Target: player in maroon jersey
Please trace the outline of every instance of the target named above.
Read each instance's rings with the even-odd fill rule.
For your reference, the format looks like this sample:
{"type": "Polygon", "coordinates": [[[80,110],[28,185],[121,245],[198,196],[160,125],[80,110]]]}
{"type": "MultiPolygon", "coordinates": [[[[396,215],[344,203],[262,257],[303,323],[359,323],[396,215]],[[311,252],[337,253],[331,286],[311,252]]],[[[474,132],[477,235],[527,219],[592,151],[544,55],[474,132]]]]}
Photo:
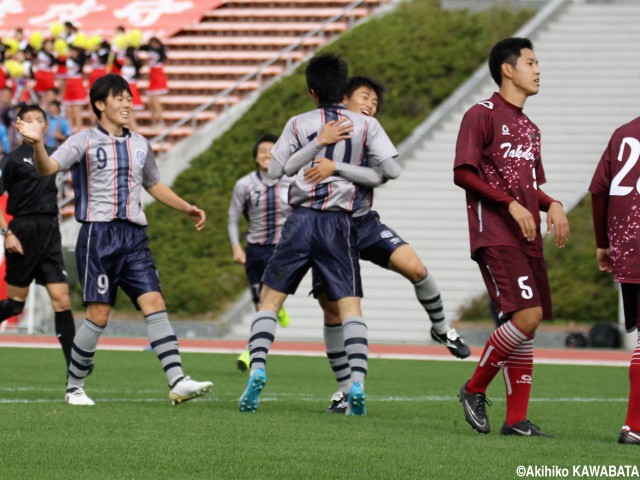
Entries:
{"type": "Polygon", "coordinates": [[[461,386],[459,395],[467,422],[480,433],[489,433],[490,427],[485,407],[487,387],[502,367],[507,393],[507,415],[500,432],[504,435],[543,436],[541,430],[526,419],[533,367],[533,338],[541,320],[551,318],[550,290],[543,255],[543,243],[540,231],[540,211],[547,211],[547,235],[555,228],[556,246],[563,247],[568,239],[569,225],[562,205],[537,188],[546,182],[540,156],[540,133],[538,127],[521,111],[527,98],[538,93],[540,71],[532,43],[527,38],[507,38],[494,45],[489,56],[489,67],[492,77],[501,88],[492,97],[473,106],[464,116],[458,136],[454,169],[454,182],[466,191],[466,197],[472,258],[477,262],[489,294],[503,324],[490,336],[472,378],[461,386]]]}
{"type": "MultiPolygon", "coordinates": [[[[621,284],[626,329],[629,333],[640,326],[640,259],[637,254],[640,244],[639,226],[640,212],[637,207],[640,200],[640,168],[637,164],[640,157],[640,118],[637,118],[614,132],[595,172],[589,190],[592,195],[593,219],[597,249],[596,253],[599,269],[604,272],[613,273],[615,281],[621,284]]],[[[617,441],[623,444],[640,444],[640,338],[632,357],[629,372],[630,388],[627,415],[617,441]]]]}

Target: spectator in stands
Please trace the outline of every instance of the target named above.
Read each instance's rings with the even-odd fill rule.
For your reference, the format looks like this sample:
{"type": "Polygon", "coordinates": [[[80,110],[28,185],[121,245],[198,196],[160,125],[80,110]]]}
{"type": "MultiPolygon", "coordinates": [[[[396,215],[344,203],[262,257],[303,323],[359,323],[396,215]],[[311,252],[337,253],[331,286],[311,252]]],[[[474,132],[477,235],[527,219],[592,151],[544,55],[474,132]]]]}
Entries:
{"type": "Polygon", "coordinates": [[[163,112],[161,99],[169,90],[164,68],[167,58],[165,46],[156,36],[150,38],[149,43],[140,48],[148,53],[149,77],[149,83],[146,91],[147,95],[147,101],[150,112],[152,126],[157,129],[164,128],[163,112]]]}
{"type": "Polygon", "coordinates": [[[9,136],[8,131],[6,127],[3,123],[0,123],[0,160],[7,153],[9,152],[9,136]]]}
{"type": "Polygon", "coordinates": [[[71,128],[74,133],[80,131],[83,125],[82,116],[82,111],[87,102],[87,93],[84,86],[83,69],[85,62],[85,51],[81,48],[70,45],[66,65],[67,70],[63,101],[71,128]]]}
{"type": "Polygon", "coordinates": [[[105,40],[103,40],[97,49],[91,52],[90,57],[91,71],[89,77],[89,89],[97,79],[103,76],[107,73],[107,63],[109,59],[109,54],[111,50],[110,44],[105,40]]]}
{"type": "Polygon", "coordinates": [[[120,69],[120,75],[128,82],[132,97],[132,110],[129,121],[129,127],[133,130],[138,130],[138,125],[135,116],[135,111],[139,111],[144,109],[144,105],[141,98],[140,92],[137,85],[137,80],[140,76],[140,69],[142,64],[133,47],[128,47],[123,58],[123,64],[120,69]]]}
{"type": "MultiPolygon", "coordinates": [[[[0,301],[0,322],[22,312],[33,280],[47,288],[55,313],[55,332],[60,342],[68,368],[71,360],[71,350],[75,333],[74,319],[72,314],[66,273],[62,258],[61,236],[59,231],[57,198],[58,190],[56,175],[40,176],[35,168],[33,147],[26,142],[7,154],[1,165],[0,193],[8,192],[7,213],[14,217],[9,224],[0,210],[0,234],[4,240],[6,267],[7,299],[0,301]]],[[[32,105],[21,108],[18,118],[45,133],[47,126],[45,112],[38,106],[32,105]]]]}
{"type": "Polygon", "coordinates": [[[72,132],[67,119],[61,114],[61,103],[57,100],[52,100],[47,107],[48,128],[45,139],[45,146],[52,148],[58,148],[72,133],[72,132]]]}
{"type": "Polygon", "coordinates": [[[53,51],[53,39],[46,39],[43,43],[41,49],[37,52],[35,61],[32,66],[33,74],[35,81],[34,91],[41,98],[48,90],[55,89],[54,67],[57,65],[57,59],[53,51]]]}

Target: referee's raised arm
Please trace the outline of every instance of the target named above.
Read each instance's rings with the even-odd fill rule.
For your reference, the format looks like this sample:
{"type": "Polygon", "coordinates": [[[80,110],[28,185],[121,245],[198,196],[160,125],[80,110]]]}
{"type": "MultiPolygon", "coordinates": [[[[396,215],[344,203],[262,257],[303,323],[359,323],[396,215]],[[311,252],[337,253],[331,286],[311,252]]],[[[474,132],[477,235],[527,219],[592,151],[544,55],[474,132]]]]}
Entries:
{"type": "Polygon", "coordinates": [[[45,176],[57,173],[60,169],[59,164],[54,160],[49,157],[45,147],[43,133],[40,126],[36,123],[26,122],[17,117],[16,124],[18,132],[24,137],[25,141],[33,147],[35,164],[37,170],[39,174],[45,176]]]}

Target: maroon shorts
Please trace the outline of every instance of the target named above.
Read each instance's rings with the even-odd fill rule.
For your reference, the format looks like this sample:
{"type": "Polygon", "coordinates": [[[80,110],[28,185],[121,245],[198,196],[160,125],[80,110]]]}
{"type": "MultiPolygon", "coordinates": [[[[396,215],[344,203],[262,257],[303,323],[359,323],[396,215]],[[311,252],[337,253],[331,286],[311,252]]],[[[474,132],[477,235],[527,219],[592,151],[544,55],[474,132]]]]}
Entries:
{"type": "Polygon", "coordinates": [[[552,310],[550,289],[546,265],[543,258],[529,256],[516,247],[502,246],[483,247],[475,252],[474,257],[478,263],[488,292],[501,320],[510,317],[513,313],[527,308],[542,307],[543,311],[543,319],[548,320],[552,319],[552,310]]]}
{"type": "Polygon", "coordinates": [[[622,283],[621,286],[623,305],[625,320],[625,327],[627,332],[631,332],[635,329],[640,327],[640,284],[622,283]]]}

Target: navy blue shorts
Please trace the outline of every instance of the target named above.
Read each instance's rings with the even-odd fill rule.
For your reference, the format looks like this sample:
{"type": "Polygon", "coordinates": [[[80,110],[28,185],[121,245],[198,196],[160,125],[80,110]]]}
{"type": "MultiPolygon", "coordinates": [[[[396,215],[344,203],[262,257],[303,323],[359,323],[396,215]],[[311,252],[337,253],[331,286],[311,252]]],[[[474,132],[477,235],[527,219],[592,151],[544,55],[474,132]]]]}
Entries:
{"type": "Polygon", "coordinates": [[[283,226],[281,238],[263,276],[263,284],[283,293],[293,294],[304,276],[312,266],[316,268],[326,284],[327,295],[330,300],[337,300],[348,297],[362,297],[362,291],[358,259],[357,240],[351,216],[348,212],[322,211],[299,207],[294,209],[283,226]]]}
{"type": "MultiPolygon", "coordinates": [[[[381,223],[377,212],[371,211],[366,214],[353,218],[354,225],[356,229],[358,241],[358,248],[361,259],[369,261],[383,268],[388,269],[390,257],[399,247],[407,244],[394,230],[381,223]]],[[[314,267],[312,270],[312,294],[316,297],[320,294],[326,291],[322,278],[314,267]]]]}
{"type": "Polygon", "coordinates": [[[114,221],[112,222],[102,222],[84,223],[81,227],[76,246],[76,258],[79,278],[83,289],[83,303],[106,303],[114,305],[116,300],[117,287],[121,287],[138,309],[137,298],[146,293],[153,292],[161,292],[159,277],[151,256],[146,228],[129,222],[114,221]]]}
{"type": "Polygon", "coordinates": [[[246,257],[246,261],[244,266],[253,302],[256,306],[259,302],[259,293],[263,275],[269,261],[275,250],[275,244],[271,245],[247,244],[245,251],[246,257]]]}
{"type": "Polygon", "coordinates": [[[6,262],[6,283],[16,287],[24,288],[28,287],[34,279],[38,284],[43,285],[67,282],[67,274],[64,267],[61,243],[61,238],[57,216],[34,215],[34,216],[15,217],[9,224],[10,229],[20,242],[23,248],[24,255],[19,253],[5,252],[6,262]]]}

